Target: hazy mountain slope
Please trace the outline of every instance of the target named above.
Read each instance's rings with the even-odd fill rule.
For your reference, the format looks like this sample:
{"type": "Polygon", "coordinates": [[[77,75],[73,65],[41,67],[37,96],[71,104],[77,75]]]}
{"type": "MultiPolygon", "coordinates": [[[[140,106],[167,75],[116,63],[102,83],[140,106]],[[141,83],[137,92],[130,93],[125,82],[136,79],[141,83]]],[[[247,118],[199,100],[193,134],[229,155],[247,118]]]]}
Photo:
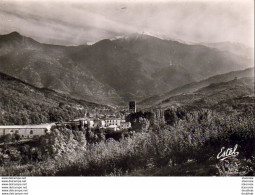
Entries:
{"type": "Polygon", "coordinates": [[[144,95],[144,93],[150,93],[150,90],[146,84],[154,82],[149,78],[148,79],[142,71],[141,63],[136,60],[136,56],[130,53],[119,47],[109,40],[103,40],[88,48],[83,52],[81,58],[79,52],[71,56],[71,59],[76,61],[81,67],[86,69],[90,71],[96,79],[102,83],[107,84],[116,90],[119,95],[125,99],[136,96],[144,95]]]}
{"type": "Polygon", "coordinates": [[[187,45],[174,41],[164,40],[146,35],[135,34],[122,38],[114,40],[103,40],[91,46],[86,45],[74,47],[69,47],[41,44],[31,39],[14,32],[10,34],[0,36],[0,71],[40,88],[47,88],[74,97],[105,104],[120,104],[131,99],[140,100],[146,97],[161,94],[180,86],[218,74],[234,70],[238,70],[253,65],[251,60],[203,46],[197,45],[187,45]]]}
{"type": "Polygon", "coordinates": [[[191,93],[183,94],[175,96],[173,96],[162,101],[155,106],[157,107],[161,107],[162,108],[174,106],[186,105],[191,106],[206,107],[210,107],[213,105],[217,105],[217,103],[227,100],[245,96],[254,96],[254,77],[245,77],[238,79],[234,79],[230,81],[224,82],[213,83],[207,86],[195,91],[191,93]]]}
{"type": "Polygon", "coordinates": [[[238,71],[234,71],[224,74],[217,75],[204,80],[198,82],[194,82],[189,84],[178,87],[162,95],[158,96],[153,96],[140,102],[139,104],[143,107],[149,107],[158,103],[172,96],[176,96],[177,95],[191,93],[202,88],[214,83],[217,83],[230,81],[234,79],[235,78],[250,77],[254,77],[254,68],[249,68],[247,69],[238,71]]]}
{"type": "Polygon", "coordinates": [[[252,64],[253,62],[240,57],[203,46],[196,45],[196,46],[187,45],[174,41],[164,40],[147,35],[135,34],[112,40],[103,40],[85,49],[83,53],[73,53],[72,59],[87,67],[100,82],[107,83],[111,86],[126,100],[134,98],[138,100],[153,94],[161,94],[182,85],[214,75],[219,73],[228,72],[232,70],[237,70],[252,64]]]}
{"type": "Polygon", "coordinates": [[[216,43],[203,43],[201,44],[209,47],[218,49],[218,50],[230,52],[237,55],[248,58],[253,59],[254,57],[254,49],[250,48],[247,46],[240,43],[223,42],[220,42],[216,43]]]}
{"type": "Polygon", "coordinates": [[[62,94],[59,94],[51,90],[47,89],[42,89],[34,87],[19,80],[4,74],[0,72],[0,124],[33,124],[45,122],[49,122],[64,119],[62,120],[75,119],[73,118],[84,116],[84,109],[89,111],[94,109],[95,107],[99,108],[104,106],[88,102],[82,100],[78,100],[72,99],[62,94]]]}
{"type": "MultiPolygon", "coordinates": [[[[73,62],[66,53],[66,49],[70,52],[78,52],[87,46],[71,47],[53,46],[51,45],[41,44],[29,38],[24,37],[15,32],[0,38],[0,71],[7,74],[38,87],[48,88],[63,93],[89,101],[100,102],[112,95],[118,97],[114,90],[106,85],[97,81],[89,71],[88,69],[81,69],[74,60],[73,62]]],[[[107,102],[111,102],[110,98],[107,102]]]]}
{"type": "Polygon", "coordinates": [[[192,75],[196,81],[213,75],[228,72],[234,70],[252,66],[253,62],[239,56],[234,55],[200,45],[189,45],[181,43],[176,41],[168,40],[164,40],[154,37],[148,35],[140,34],[134,34],[130,36],[125,38],[114,40],[113,42],[118,44],[119,46],[128,51],[137,55],[140,62],[146,62],[143,63],[145,71],[149,68],[157,72],[163,68],[177,69],[178,70],[186,71],[192,75]]]}

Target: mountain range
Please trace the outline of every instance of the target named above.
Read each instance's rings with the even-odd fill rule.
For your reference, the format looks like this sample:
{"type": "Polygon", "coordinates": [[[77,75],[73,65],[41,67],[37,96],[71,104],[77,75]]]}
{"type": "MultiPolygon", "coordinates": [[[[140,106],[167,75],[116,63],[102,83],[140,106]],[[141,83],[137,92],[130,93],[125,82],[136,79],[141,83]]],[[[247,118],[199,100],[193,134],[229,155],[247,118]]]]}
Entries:
{"type": "Polygon", "coordinates": [[[244,45],[239,43],[225,42],[219,42],[215,43],[202,43],[202,45],[203,45],[220,50],[226,52],[230,52],[239,56],[243,56],[242,57],[254,59],[254,53],[253,49],[244,45]]]}
{"type": "MultiPolygon", "coordinates": [[[[249,98],[254,100],[254,77],[241,77],[243,78],[236,79],[230,80],[232,81],[213,83],[208,86],[203,87],[193,92],[169,97],[165,99],[156,105],[154,105],[158,108],[167,108],[172,107],[187,106],[197,108],[197,107],[201,108],[205,107],[206,108],[216,107],[223,102],[230,102],[234,100],[239,98],[244,99],[248,97],[249,98]]],[[[220,110],[224,110],[223,106],[220,110]]]]}
{"type": "Polygon", "coordinates": [[[252,57],[241,55],[237,55],[233,52],[225,51],[205,45],[191,45],[172,40],[166,40],[144,34],[135,34],[111,40],[109,39],[102,40],[92,45],[68,46],[60,46],[40,43],[28,37],[25,37],[16,32],[0,36],[0,72],[4,73],[38,88],[46,88],[71,97],[102,104],[119,105],[123,104],[130,100],[135,100],[139,101],[157,95],[164,94],[174,89],[184,85],[200,81],[212,76],[238,70],[244,69],[253,66],[253,62],[252,57]]]}
{"type": "MultiPolygon", "coordinates": [[[[165,93],[160,95],[156,95],[138,102],[139,106],[142,108],[146,108],[154,106],[159,105],[163,102],[169,102],[168,100],[172,98],[181,97],[182,97],[186,96],[187,98],[191,95],[192,97],[195,93],[197,95],[205,88],[211,86],[219,86],[224,83],[228,82],[239,79],[246,78],[252,78],[253,82],[254,80],[254,68],[248,68],[244,70],[234,71],[232,71],[228,73],[216,75],[203,80],[197,82],[193,82],[176,88],[165,93]]],[[[244,86],[250,88],[254,87],[254,82],[249,85],[244,86]]],[[[229,89],[228,90],[226,86],[226,91],[230,90],[229,89]]],[[[210,93],[208,90],[208,97],[210,93]]],[[[231,88],[230,84],[228,87],[231,88]]],[[[250,95],[248,94],[242,94],[245,95],[250,95]]],[[[237,94],[232,94],[235,95],[237,94]]]]}
{"type": "Polygon", "coordinates": [[[227,112],[229,110],[225,107],[224,103],[230,104],[238,99],[244,101],[241,101],[242,107],[241,105],[242,110],[246,108],[245,103],[246,105],[247,100],[250,101],[251,105],[254,105],[254,77],[244,77],[242,78],[236,79],[226,82],[214,83],[206,87],[204,87],[192,93],[178,95],[169,97],[158,104],[157,103],[156,107],[161,108],[178,107],[183,106],[189,107],[189,109],[206,108],[217,108],[223,112],[227,112]]]}

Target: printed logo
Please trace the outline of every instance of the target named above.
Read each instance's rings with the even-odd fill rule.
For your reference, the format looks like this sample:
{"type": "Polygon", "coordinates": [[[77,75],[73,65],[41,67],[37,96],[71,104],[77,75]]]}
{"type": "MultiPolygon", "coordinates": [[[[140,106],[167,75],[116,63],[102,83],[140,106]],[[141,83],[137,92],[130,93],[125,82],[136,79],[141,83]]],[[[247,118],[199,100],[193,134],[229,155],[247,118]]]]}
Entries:
{"type": "Polygon", "coordinates": [[[235,148],[229,148],[225,150],[225,147],[222,147],[220,152],[218,153],[217,158],[218,159],[222,160],[222,161],[228,158],[235,157],[240,153],[238,152],[236,152],[238,146],[237,144],[233,147],[235,148]]]}

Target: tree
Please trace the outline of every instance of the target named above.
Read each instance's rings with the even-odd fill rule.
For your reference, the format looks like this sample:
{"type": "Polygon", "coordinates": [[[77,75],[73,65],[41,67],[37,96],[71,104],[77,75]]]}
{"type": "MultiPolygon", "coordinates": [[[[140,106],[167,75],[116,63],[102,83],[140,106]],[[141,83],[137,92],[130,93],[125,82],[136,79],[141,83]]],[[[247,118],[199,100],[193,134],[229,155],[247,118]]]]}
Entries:
{"type": "Polygon", "coordinates": [[[12,141],[12,135],[10,134],[8,134],[4,136],[4,143],[8,143],[12,141]]]}
{"type": "Polygon", "coordinates": [[[19,134],[14,134],[14,137],[16,141],[19,141],[21,137],[19,134]]]}
{"type": "Polygon", "coordinates": [[[59,103],[59,108],[64,108],[64,105],[66,105],[62,102],[59,103]]]}
{"type": "Polygon", "coordinates": [[[177,121],[178,117],[176,115],[175,111],[171,109],[169,109],[165,111],[164,114],[165,119],[168,125],[172,125],[177,121]]]}

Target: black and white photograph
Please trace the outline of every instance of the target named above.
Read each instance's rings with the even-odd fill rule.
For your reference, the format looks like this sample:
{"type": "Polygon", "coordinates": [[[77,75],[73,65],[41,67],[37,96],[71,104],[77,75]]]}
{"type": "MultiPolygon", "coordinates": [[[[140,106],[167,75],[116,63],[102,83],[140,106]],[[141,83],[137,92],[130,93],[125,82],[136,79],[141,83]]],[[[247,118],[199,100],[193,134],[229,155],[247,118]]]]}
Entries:
{"type": "Polygon", "coordinates": [[[112,176],[116,177],[143,176],[165,176],[169,177],[188,176],[218,176],[255,176],[254,59],[254,0],[225,0],[221,1],[203,0],[194,1],[188,0],[152,0],[91,0],[0,0],[0,176],[62,176],[83,176],[112,176]]]}

